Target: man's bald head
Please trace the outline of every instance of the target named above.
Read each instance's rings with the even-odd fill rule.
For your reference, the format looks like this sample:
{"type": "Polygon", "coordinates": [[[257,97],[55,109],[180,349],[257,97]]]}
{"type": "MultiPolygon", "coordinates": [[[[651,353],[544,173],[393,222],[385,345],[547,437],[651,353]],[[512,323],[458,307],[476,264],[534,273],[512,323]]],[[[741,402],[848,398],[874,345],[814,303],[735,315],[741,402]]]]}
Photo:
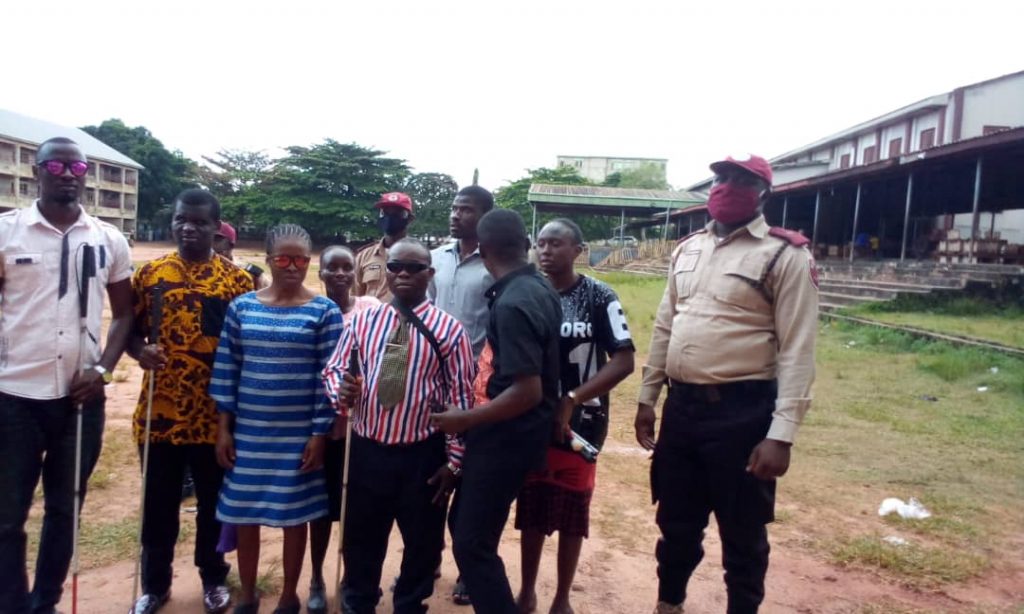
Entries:
{"type": "Polygon", "coordinates": [[[388,250],[388,254],[389,260],[411,261],[420,262],[431,264],[432,260],[429,249],[420,241],[412,238],[406,237],[394,243],[388,250]]]}

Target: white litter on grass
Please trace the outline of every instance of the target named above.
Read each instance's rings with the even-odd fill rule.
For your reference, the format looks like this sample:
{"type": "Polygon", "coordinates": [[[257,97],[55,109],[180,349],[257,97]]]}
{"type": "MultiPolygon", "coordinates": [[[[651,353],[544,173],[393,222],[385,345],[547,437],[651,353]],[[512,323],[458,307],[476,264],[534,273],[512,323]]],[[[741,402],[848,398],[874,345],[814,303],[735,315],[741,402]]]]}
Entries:
{"type": "Polygon", "coordinates": [[[897,546],[904,546],[909,545],[908,540],[898,536],[888,536],[883,538],[883,541],[892,545],[897,546]]]}
{"type": "Polygon", "coordinates": [[[990,373],[994,374],[998,374],[999,372],[999,367],[994,366],[990,368],[990,373]]]}
{"type": "Polygon", "coordinates": [[[856,345],[856,341],[850,340],[847,345],[850,347],[852,347],[856,345]]]}
{"type": "Polygon", "coordinates": [[[977,389],[978,392],[987,392],[988,390],[988,386],[979,386],[977,389]]]}
{"type": "Polygon", "coordinates": [[[904,502],[898,498],[885,498],[881,504],[878,511],[879,516],[886,516],[894,512],[904,519],[925,519],[930,517],[931,513],[915,498],[910,498],[908,502],[904,502]]]}

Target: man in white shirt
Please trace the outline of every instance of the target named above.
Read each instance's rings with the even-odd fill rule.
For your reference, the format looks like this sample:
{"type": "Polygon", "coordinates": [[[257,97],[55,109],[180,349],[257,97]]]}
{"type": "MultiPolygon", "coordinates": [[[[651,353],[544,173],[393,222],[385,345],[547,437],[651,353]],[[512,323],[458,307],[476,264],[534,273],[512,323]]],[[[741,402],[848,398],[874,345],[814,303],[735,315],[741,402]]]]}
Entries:
{"type": "Polygon", "coordinates": [[[125,347],[132,327],[131,260],[128,242],[118,229],[87,214],[80,205],[88,164],[80,148],[70,139],[57,137],[40,144],[34,171],[39,183],[39,199],[30,207],[0,214],[0,446],[5,460],[0,465],[0,603],[5,612],[42,614],[55,612],[72,556],[76,432],[75,405],[83,405],[82,453],[80,498],[84,500],[85,486],[100,453],[104,416],[104,389],[125,347]],[[41,475],[45,510],[32,592],[27,589],[25,522],[41,475]],[[112,315],[105,348],[101,350],[100,339],[104,296],[109,298],[112,315]],[[87,318],[80,318],[84,305],[87,318]]]}

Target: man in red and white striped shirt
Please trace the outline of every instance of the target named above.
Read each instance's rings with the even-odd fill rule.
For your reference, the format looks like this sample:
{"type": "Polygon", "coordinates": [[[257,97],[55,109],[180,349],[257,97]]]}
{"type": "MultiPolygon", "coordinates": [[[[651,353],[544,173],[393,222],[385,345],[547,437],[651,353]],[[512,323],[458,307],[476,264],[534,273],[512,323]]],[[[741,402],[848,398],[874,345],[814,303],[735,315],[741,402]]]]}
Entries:
{"type": "Polygon", "coordinates": [[[434,273],[429,252],[420,242],[405,238],[390,247],[386,266],[388,286],[394,298],[392,303],[369,308],[347,322],[337,348],[324,372],[327,391],[346,418],[349,406],[354,407],[344,546],[345,573],[342,585],[344,611],[359,614],[373,611],[379,600],[379,586],[391,525],[397,521],[405,546],[400,576],[394,589],[394,612],[425,612],[422,602],[433,593],[434,573],[440,563],[448,498],[457,475],[461,472],[463,446],[460,437],[446,436],[430,424],[430,413],[448,408],[468,410],[473,402],[472,384],[476,368],[469,336],[457,320],[428,301],[425,293],[434,273]],[[388,372],[395,370],[394,352],[397,344],[407,347],[407,356],[403,357],[404,381],[395,382],[388,372]],[[363,376],[361,383],[346,372],[353,346],[357,348],[363,376]],[[436,347],[413,321],[416,317],[435,340],[436,347]],[[390,406],[381,403],[384,397],[402,399],[390,406]]]}

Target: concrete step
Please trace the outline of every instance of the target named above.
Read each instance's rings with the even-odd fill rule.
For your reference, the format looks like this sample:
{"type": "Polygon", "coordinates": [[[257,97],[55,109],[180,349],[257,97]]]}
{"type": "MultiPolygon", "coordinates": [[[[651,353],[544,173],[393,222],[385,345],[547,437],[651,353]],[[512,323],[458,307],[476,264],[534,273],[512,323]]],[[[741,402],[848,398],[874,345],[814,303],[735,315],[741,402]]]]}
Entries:
{"type": "Polygon", "coordinates": [[[934,285],[918,283],[897,282],[873,279],[864,279],[850,280],[850,279],[821,276],[821,280],[822,284],[827,283],[857,285],[895,291],[922,292],[949,290],[949,286],[934,285]]]}
{"type": "Polygon", "coordinates": [[[824,304],[834,307],[839,306],[852,306],[870,302],[879,302],[886,299],[882,299],[831,291],[819,291],[819,305],[824,304]]]}
{"type": "Polygon", "coordinates": [[[874,285],[829,280],[820,282],[819,292],[828,292],[882,300],[893,300],[900,294],[927,294],[932,290],[929,288],[915,287],[887,288],[874,285]]]}

